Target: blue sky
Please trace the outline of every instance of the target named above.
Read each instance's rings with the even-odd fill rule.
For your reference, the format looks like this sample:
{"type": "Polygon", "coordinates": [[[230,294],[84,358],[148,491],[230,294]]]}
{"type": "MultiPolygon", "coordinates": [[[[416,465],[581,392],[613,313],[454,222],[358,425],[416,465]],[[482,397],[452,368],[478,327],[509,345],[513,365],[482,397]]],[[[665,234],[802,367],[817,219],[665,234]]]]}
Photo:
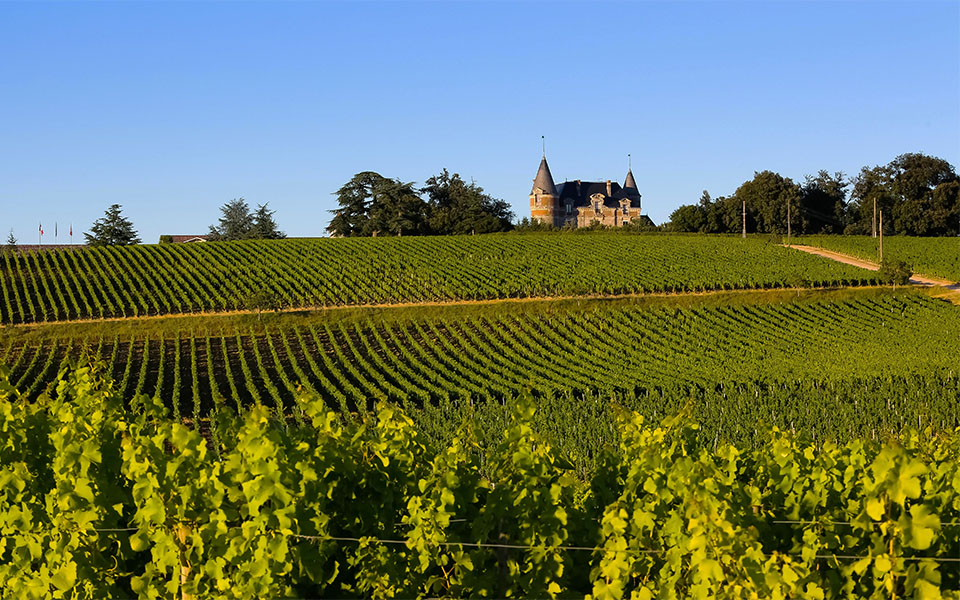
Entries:
{"type": "Polygon", "coordinates": [[[957,164],[960,157],[960,2],[657,3],[444,2],[258,3],[0,3],[0,234],[12,228],[22,243],[36,243],[37,224],[42,221],[50,244],[54,225],[74,224],[75,240],[112,203],[121,203],[147,243],[166,233],[202,233],[218,218],[220,204],[242,195],[252,204],[269,202],[282,229],[295,236],[322,235],[336,201],[332,194],[356,172],[367,170],[418,183],[445,168],[471,178],[526,217],[530,187],[540,156],[540,135],[546,135],[548,160],[556,179],[623,179],[629,152],[646,211],[659,223],[679,204],[695,202],[705,188],[715,196],[728,194],[756,171],[770,169],[797,180],[820,169],[854,174],[864,165],[884,164],[903,152],[923,151],[957,164]]]}

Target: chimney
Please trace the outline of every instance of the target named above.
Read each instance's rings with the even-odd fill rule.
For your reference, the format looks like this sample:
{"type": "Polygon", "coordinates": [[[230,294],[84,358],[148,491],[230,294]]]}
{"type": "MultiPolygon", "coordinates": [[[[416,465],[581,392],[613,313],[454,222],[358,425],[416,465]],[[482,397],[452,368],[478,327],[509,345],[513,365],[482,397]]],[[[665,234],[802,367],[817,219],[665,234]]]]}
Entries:
{"type": "Polygon", "coordinates": [[[606,194],[608,197],[612,196],[611,181],[612,180],[606,180],[606,194]]]}
{"type": "Polygon", "coordinates": [[[579,180],[576,180],[576,187],[577,195],[579,196],[581,192],[580,193],[581,180],[577,179],[579,180]]]}

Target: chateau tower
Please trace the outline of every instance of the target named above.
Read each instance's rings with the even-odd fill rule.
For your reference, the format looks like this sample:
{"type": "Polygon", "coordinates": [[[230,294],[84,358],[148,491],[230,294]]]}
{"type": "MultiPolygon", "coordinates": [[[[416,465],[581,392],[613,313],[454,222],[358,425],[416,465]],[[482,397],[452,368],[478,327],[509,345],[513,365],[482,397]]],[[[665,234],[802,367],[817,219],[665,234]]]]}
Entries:
{"type": "Polygon", "coordinates": [[[556,216],[557,210],[558,192],[544,154],[542,158],[529,198],[530,202],[531,218],[553,226],[559,226],[556,216]]]}

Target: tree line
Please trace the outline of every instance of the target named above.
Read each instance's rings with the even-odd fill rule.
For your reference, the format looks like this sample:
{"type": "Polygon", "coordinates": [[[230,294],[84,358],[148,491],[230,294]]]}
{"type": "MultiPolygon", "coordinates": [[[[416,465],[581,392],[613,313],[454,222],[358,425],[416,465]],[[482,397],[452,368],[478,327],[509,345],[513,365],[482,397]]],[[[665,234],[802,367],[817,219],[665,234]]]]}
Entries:
{"type": "Polygon", "coordinates": [[[492,197],[473,181],[466,183],[459,174],[444,169],[441,173],[426,180],[424,188],[416,188],[413,183],[385,177],[376,172],[366,171],[358,173],[335,193],[339,207],[331,211],[334,215],[326,229],[331,235],[347,237],[387,235],[450,235],[507,231],[513,228],[513,214],[507,202],[492,197]]]}
{"type": "Polygon", "coordinates": [[[786,234],[789,213],[792,232],[805,234],[826,233],[855,235],[872,234],[880,227],[876,215],[883,211],[883,234],[929,236],[952,236],[960,234],[960,180],[953,166],[945,160],[920,153],[908,153],[899,156],[886,165],[862,168],[859,174],[851,178],[840,172],[832,173],[822,170],[815,175],[807,175],[801,184],[770,170],[756,172],[752,179],[743,183],[732,195],[714,198],[705,190],[698,203],[681,206],[670,215],[670,221],[662,228],[672,231],[710,233],[734,233],[742,231],[744,206],[747,231],[752,232],[786,234]]]}

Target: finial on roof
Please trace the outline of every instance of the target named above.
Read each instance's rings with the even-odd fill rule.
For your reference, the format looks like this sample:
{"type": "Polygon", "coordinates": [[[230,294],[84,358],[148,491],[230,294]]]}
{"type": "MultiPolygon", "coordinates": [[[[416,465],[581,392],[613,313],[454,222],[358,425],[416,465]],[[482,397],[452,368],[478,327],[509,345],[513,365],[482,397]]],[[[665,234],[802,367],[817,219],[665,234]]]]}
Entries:
{"type": "Polygon", "coordinates": [[[545,136],[542,135],[541,137],[542,141],[542,155],[544,159],[545,157],[545,136]]]}

